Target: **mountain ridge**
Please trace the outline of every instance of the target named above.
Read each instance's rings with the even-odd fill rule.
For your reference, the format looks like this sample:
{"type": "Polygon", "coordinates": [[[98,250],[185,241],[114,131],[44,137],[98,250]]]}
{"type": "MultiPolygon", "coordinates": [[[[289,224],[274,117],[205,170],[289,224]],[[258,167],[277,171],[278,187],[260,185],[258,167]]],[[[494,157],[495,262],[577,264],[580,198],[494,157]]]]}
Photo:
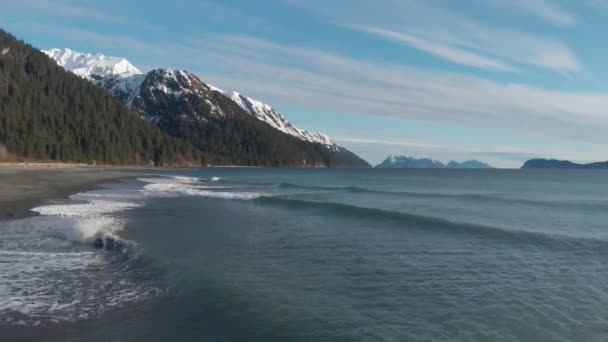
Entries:
{"type": "Polygon", "coordinates": [[[447,165],[435,160],[427,158],[417,158],[405,155],[399,156],[389,155],[384,161],[376,166],[376,168],[414,168],[437,169],[447,168],[454,169],[485,169],[492,168],[491,166],[482,162],[475,160],[470,160],[460,163],[451,160],[447,165]]]}
{"type": "MultiPolygon", "coordinates": [[[[368,163],[347,149],[338,146],[326,136],[321,133],[313,133],[296,128],[281,114],[269,105],[245,96],[239,97],[240,102],[235,100],[234,95],[228,96],[220,89],[204,82],[197,76],[187,71],[168,68],[158,68],[143,74],[116,75],[111,72],[100,75],[93,74],[81,76],[96,85],[103,87],[146,121],[151,122],[169,135],[188,141],[208,156],[210,165],[229,165],[287,167],[371,167],[368,163]]],[[[105,63],[109,60],[119,61],[122,59],[100,55],[80,54],[88,57],[101,60],[105,63]]],[[[107,67],[104,71],[113,69],[107,67]]]]}
{"type": "Polygon", "coordinates": [[[598,162],[583,164],[575,163],[567,160],[545,159],[532,159],[527,161],[522,165],[521,169],[608,169],[608,162],[598,162]]]}
{"type": "MultiPolygon", "coordinates": [[[[127,106],[131,107],[133,98],[137,96],[137,93],[147,74],[142,72],[125,58],[108,56],[100,53],[94,54],[79,52],[66,48],[54,48],[42,51],[64,68],[107,89],[115,96],[120,98],[127,106]]],[[[297,128],[285,117],[270,105],[235,91],[229,96],[219,88],[206,84],[209,89],[222,94],[230,98],[248,113],[262,121],[267,123],[280,131],[305,141],[322,144],[334,149],[339,147],[325,134],[318,132],[311,132],[297,128]]],[[[177,72],[188,73],[187,71],[170,68],[158,68],[157,70],[166,70],[170,72],[177,72]]]]}

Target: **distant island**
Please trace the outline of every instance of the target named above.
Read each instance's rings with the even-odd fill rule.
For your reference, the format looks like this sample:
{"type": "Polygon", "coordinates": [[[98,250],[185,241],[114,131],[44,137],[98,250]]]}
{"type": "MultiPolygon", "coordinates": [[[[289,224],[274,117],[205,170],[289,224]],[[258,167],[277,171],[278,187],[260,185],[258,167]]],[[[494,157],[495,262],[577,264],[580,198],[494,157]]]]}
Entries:
{"type": "Polygon", "coordinates": [[[489,169],[493,167],[477,160],[471,160],[460,163],[459,162],[451,161],[446,165],[436,160],[425,158],[418,158],[407,156],[395,156],[391,155],[385,159],[382,163],[378,164],[375,168],[431,168],[436,169],[440,168],[461,169],[489,169]]]}
{"type": "Polygon", "coordinates": [[[524,169],[608,169],[608,162],[599,162],[584,164],[580,164],[565,160],[545,159],[533,159],[525,162],[521,168],[524,169]]]}

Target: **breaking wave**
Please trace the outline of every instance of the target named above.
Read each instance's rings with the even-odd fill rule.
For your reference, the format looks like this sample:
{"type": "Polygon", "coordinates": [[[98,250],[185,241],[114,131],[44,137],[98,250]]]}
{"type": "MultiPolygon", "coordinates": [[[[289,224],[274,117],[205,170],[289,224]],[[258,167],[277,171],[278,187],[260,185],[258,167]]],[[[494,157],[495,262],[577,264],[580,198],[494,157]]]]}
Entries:
{"type": "MultiPolygon", "coordinates": [[[[220,199],[239,200],[251,200],[259,198],[264,195],[256,192],[241,192],[219,191],[217,189],[227,189],[227,187],[211,185],[207,183],[203,183],[200,179],[187,177],[156,177],[154,178],[138,178],[138,180],[148,184],[144,185],[143,192],[146,196],[155,197],[167,197],[190,196],[195,196],[220,199]]],[[[216,183],[222,179],[218,177],[213,177],[209,183],[216,183]]]]}
{"type": "Polygon", "coordinates": [[[140,261],[144,256],[134,242],[122,239],[119,232],[126,226],[119,213],[141,206],[144,198],[138,189],[128,193],[104,190],[73,195],[67,203],[42,205],[31,210],[41,215],[3,223],[0,239],[0,262],[3,266],[0,275],[0,324],[19,325],[43,325],[92,318],[110,309],[149,298],[163,292],[147,281],[137,281],[133,279],[138,267],[145,264],[140,261]]]}
{"type": "Polygon", "coordinates": [[[151,198],[190,196],[235,200],[251,200],[263,196],[258,192],[228,191],[230,187],[218,184],[222,179],[216,176],[205,181],[195,177],[175,176],[151,176],[137,179],[144,184],[132,184],[72,195],[68,200],[39,206],[30,210],[40,215],[14,221],[0,222],[0,263],[2,267],[0,274],[0,324],[17,325],[42,325],[93,318],[111,309],[121,307],[129,303],[138,302],[165,293],[157,285],[156,265],[135,242],[124,239],[121,234],[127,225],[123,213],[142,206],[151,198]]]}

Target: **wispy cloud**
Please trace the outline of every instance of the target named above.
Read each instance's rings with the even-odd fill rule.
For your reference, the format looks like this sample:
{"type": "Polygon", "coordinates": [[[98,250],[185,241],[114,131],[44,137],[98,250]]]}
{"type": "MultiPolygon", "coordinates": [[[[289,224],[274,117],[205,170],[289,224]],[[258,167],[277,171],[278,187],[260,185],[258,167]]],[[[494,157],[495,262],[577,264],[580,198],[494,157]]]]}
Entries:
{"type": "Polygon", "coordinates": [[[137,27],[143,29],[154,29],[155,25],[150,25],[130,17],[114,13],[103,11],[91,5],[87,6],[82,3],[76,3],[72,1],[58,0],[2,0],[2,5],[3,9],[11,8],[29,12],[40,13],[54,17],[68,18],[72,20],[90,20],[122,24],[132,27],[137,27]]]}
{"type": "Polygon", "coordinates": [[[449,45],[439,41],[435,41],[411,34],[398,32],[371,26],[364,26],[362,27],[352,27],[352,28],[398,42],[403,43],[417,49],[434,55],[448,61],[452,62],[484,69],[503,71],[514,71],[515,68],[497,59],[485,56],[449,45]]]}
{"type": "MultiPolygon", "coordinates": [[[[91,53],[100,53],[128,58],[142,70],[148,70],[155,67],[166,66],[175,62],[173,51],[189,48],[177,42],[164,43],[166,42],[152,43],[124,34],[106,34],[95,31],[67,26],[42,24],[31,22],[13,22],[11,23],[5,23],[7,29],[20,32],[27,32],[34,33],[39,37],[61,37],[70,41],[72,45],[64,47],[75,49],[77,45],[86,44],[93,44],[99,48],[93,51],[81,51],[91,53]],[[140,56],[138,59],[131,56],[140,56]]],[[[37,46],[37,48],[44,49],[54,48],[58,46],[37,46]]]]}
{"type": "MultiPolygon", "coordinates": [[[[577,20],[574,16],[563,9],[552,0],[527,0],[523,1],[503,0],[482,0],[487,1],[492,4],[499,5],[500,7],[510,9],[522,13],[540,18],[554,25],[562,27],[569,27],[576,24],[577,20]]],[[[601,0],[590,0],[593,1],[603,1],[601,0]]]]}
{"type": "Polygon", "coordinates": [[[360,144],[386,145],[396,146],[409,148],[413,147],[417,148],[436,149],[445,149],[445,146],[421,142],[410,141],[404,140],[397,140],[375,139],[364,138],[350,137],[334,137],[333,139],[338,142],[342,142],[360,144]]]}
{"type": "MultiPolygon", "coordinates": [[[[481,68],[506,71],[516,69],[520,66],[535,67],[565,73],[577,72],[583,69],[574,52],[564,43],[558,39],[539,34],[521,31],[516,29],[498,27],[493,23],[483,22],[476,18],[441,7],[433,6],[434,2],[411,0],[396,1],[392,0],[381,0],[370,2],[363,0],[336,0],[328,3],[321,0],[281,0],[287,3],[310,11],[332,23],[348,28],[374,34],[382,38],[400,42],[452,62],[481,68]]],[[[515,3],[527,3],[527,1],[511,1],[515,3]]],[[[504,0],[491,0],[499,2],[504,0]]]]}
{"type": "Polygon", "coordinates": [[[198,67],[205,79],[229,89],[237,89],[273,103],[286,103],[304,108],[345,113],[357,113],[486,127],[502,127],[526,132],[538,136],[551,136],[603,144],[608,126],[608,94],[598,93],[582,93],[547,90],[522,84],[503,84],[476,77],[455,73],[422,71],[403,65],[379,64],[346,57],[320,50],[279,44],[247,36],[222,36],[194,42],[188,53],[198,63],[198,67]]]}

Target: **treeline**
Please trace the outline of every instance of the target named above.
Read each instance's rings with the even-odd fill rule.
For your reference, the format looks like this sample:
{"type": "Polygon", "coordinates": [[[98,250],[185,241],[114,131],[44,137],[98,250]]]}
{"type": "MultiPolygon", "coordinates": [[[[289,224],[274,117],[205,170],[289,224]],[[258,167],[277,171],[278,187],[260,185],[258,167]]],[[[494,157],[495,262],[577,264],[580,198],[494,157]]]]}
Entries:
{"type": "Polygon", "coordinates": [[[207,162],[200,151],[188,143],[168,136],[127,109],[106,91],[66,71],[57,65],[41,52],[0,29],[0,145],[4,145],[9,152],[19,156],[41,160],[48,160],[125,165],[129,164],[180,165],[199,165],[207,162]]]}

